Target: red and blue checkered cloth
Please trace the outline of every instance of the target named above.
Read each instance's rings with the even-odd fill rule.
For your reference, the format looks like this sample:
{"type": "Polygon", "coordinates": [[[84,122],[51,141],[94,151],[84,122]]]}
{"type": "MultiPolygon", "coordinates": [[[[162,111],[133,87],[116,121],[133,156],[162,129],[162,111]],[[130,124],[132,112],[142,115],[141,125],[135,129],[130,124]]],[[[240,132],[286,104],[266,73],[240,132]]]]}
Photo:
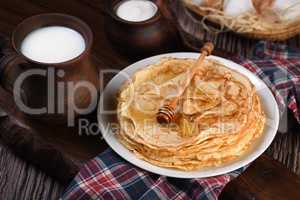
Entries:
{"type": "Polygon", "coordinates": [[[281,44],[277,44],[266,42],[262,42],[255,46],[252,59],[245,59],[241,58],[237,59],[233,59],[238,63],[242,65],[246,68],[253,72],[263,80],[272,91],[276,99],[280,110],[282,114],[286,108],[290,109],[297,120],[300,124],[300,117],[299,113],[300,105],[300,49],[293,49],[289,48],[285,45],[281,44]]]}
{"type": "MultiPolygon", "coordinates": [[[[242,168],[233,172],[219,176],[199,179],[182,179],[170,178],[150,173],[134,166],[124,160],[110,149],[108,149],[86,164],[72,182],[63,195],[62,199],[78,200],[101,199],[109,200],[138,199],[156,200],[157,199],[174,199],[178,200],[193,199],[209,199],[207,200],[217,199],[222,190],[228,182],[239,175],[246,168],[242,168]]],[[[238,58],[234,60],[253,72],[266,82],[273,92],[282,111],[287,107],[292,111],[299,122],[299,112],[298,112],[300,96],[300,51],[292,50],[288,50],[286,46],[282,45],[275,45],[271,43],[259,43],[254,50],[253,58],[251,60],[238,58]]]]}
{"type": "Polygon", "coordinates": [[[178,200],[199,199],[207,200],[216,199],[226,184],[235,177],[241,173],[242,169],[220,176],[201,179],[179,179],[156,175],[136,167],[124,160],[110,149],[108,149],[86,164],[72,182],[61,199],[78,200],[102,199],[105,200],[135,200],[139,199],[144,200],[151,200],[174,199],[178,200]]]}

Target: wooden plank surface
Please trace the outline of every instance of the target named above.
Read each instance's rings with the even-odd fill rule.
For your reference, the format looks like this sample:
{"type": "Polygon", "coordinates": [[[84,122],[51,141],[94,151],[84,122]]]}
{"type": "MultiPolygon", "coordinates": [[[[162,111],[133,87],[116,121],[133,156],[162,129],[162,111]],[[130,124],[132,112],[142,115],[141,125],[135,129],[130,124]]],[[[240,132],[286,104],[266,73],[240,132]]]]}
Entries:
{"type": "Polygon", "coordinates": [[[284,134],[277,134],[277,135],[274,141],[271,146],[267,151],[266,154],[283,164],[284,166],[293,172],[298,175],[300,175],[300,132],[297,128],[297,130],[292,130],[288,132],[290,133],[284,134]]]}
{"type": "Polygon", "coordinates": [[[29,163],[22,160],[14,154],[6,147],[0,142],[0,199],[3,200],[30,200],[37,200],[44,199],[51,200],[58,199],[64,189],[64,187],[54,179],[46,174],[42,171],[29,163]]]}
{"type": "MultiPolygon", "coordinates": [[[[95,35],[94,52],[95,58],[100,68],[112,68],[119,69],[124,67],[135,60],[127,58],[116,51],[107,39],[104,30],[105,11],[103,7],[103,1],[91,0],[29,0],[25,1],[21,0],[0,1],[0,33],[9,36],[14,27],[24,19],[32,15],[47,12],[61,12],[73,15],[79,17],[88,23],[91,27],[95,35]]],[[[0,199],[56,199],[65,187],[34,166],[18,158],[0,142],[1,157],[0,170],[0,199]]],[[[283,198],[285,193],[289,192],[289,197],[299,197],[298,191],[291,185],[287,184],[288,187],[280,187],[282,183],[277,181],[277,176],[279,172],[284,171],[285,175],[281,177],[280,181],[288,182],[297,186],[299,180],[284,170],[278,163],[275,165],[276,169],[270,168],[273,175],[267,179],[258,172],[273,163],[268,159],[263,158],[253,163],[254,164],[243,175],[234,181],[228,186],[223,194],[224,199],[230,199],[233,195],[238,197],[237,191],[241,192],[240,197],[251,199],[258,197],[261,199],[269,199],[271,196],[263,194],[262,188],[269,193],[280,191],[276,193],[278,198],[283,198]],[[248,193],[253,194],[248,196],[243,195],[248,193]],[[272,180],[272,184],[268,183],[272,180]]],[[[50,144],[55,146],[55,148],[64,152],[63,156],[66,156],[75,161],[84,161],[91,158],[101,152],[101,148],[105,148],[105,144],[98,142],[98,136],[88,136],[80,137],[75,129],[67,129],[53,126],[45,130],[45,124],[35,125],[35,131],[39,134],[38,136],[46,145],[50,144]]],[[[295,146],[299,147],[299,143],[295,142],[290,142],[294,139],[287,139],[285,143],[279,138],[274,144],[277,150],[268,152],[272,155],[278,154],[277,158],[295,171],[299,170],[299,165],[291,165],[291,161],[287,161],[290,155],[299,153],[295,146]],[[287,153],[283,153],[284,146],[290,143],[293,144],[292,150],[287,153]],[[293,168],[290,166],[298,166],[293,168]]],[[[40,155],[32,154],[27,155],[23,157],[30,160],[31,155],[31,163],[37,164],[33,158],[38,158],[40,155]]],[[[8,143],[7,136],[0,141],[8,143]]],[[[33,141],[40,142],[35,136],[33,141]]],[[[95,114],[90,118],[95,121],[95,114]]],[[[33,148],[31,153],[37,152],[33,148]]],[[[18,153],[22,155],[23,151],[18,153]]],[[[292,160],[293,163],[298,161],[292,160]]],[[[66,177],[61,179],[67,180],[66,177]]],[[[188,50],[184,48],[181,50],[188,50]]]]}
{"type": "Polygon", "coordinates": [[[293,200],[300,199],[300,192],[299,188],[300,182],[300,178],[291,172],[287,170],[279,163],[275,161],[264,155],[256,160],[243,174],[233,181],[229,183],[223,192],[220,198],[227,200],[239,200],[244,199],[251,200],[255,199],[264,200],[286,200],[290,199],[293,200]]]}

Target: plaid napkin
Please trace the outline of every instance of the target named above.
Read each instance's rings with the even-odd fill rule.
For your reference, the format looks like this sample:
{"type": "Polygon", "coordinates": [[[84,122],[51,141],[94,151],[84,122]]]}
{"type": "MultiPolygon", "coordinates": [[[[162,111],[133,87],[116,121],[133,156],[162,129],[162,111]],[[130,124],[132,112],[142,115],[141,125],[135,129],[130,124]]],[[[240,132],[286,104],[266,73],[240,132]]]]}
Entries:
{"type": "Polygon", "coordinates": [[[262,79],[272,91],[276,99],[280,110],[282,114],[287,108],[291,110],[294,116],[300,124],[299,108],[300,110],[300,53],[299,49],[293,49],[289,48],[285,45],[281,44],[276,44],[269,42],[261,42],[256,45],[253,53],[253,57],[250,59],[238,58],[232,59],[236,62],[242,65],[254,73],[262,79]]]}
{"type": "MultiPolygon", "coordinates": [[[[180,200],[187,199],[217,199],[222,190],[226,184],[246,169],[242,168],[233,172],[219,176],[200,179],[180,179],[170,178],[153,174],[145,171],[132,165],[121,158],[110,149],[108,149],[86,164],[72,182],[63,195],[61,199],[106,199],[104,200],[114,199],[118,200],[125,199],[147,199],[151,200],[160,199],[176,199],[180,200]]],[[[281,110],[283,110],[287,107],[293,111],[295,117],[299,122],[299,112],[298,112],[300,96],[300,87],[297,86],[300,84],[300,54],[295,50],[288,50],[286,46],[282,45],[275,45],[271,43],[262,42],[255,47],[253,59],[234,58],[234,60],[253,72],[259,76],[272,90],[277,100],[281,110]]]]}
{"type": "Polygon", "coordinates": [[[222,190],[227,183],[241,173],[244,169],[240,169],[230,173],[220,176],[201,179],[182,179],[170,178],[153,174],[136,167],[124,160],[110,149],[108,149],[86,164],[75,178],[67,189],[61,199],[80,200],[100,199],[109,200],[126,200],[130,199],[135,200],[139,199],[148,200],[174,199],[179,200],[196,199],[207,200],[217,199],[222,190]]]}

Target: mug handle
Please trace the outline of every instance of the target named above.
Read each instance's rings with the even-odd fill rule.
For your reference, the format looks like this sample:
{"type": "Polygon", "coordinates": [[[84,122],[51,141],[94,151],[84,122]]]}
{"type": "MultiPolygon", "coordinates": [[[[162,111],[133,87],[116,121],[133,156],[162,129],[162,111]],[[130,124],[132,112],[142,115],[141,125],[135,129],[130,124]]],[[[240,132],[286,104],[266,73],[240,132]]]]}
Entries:
{"type": "MultiPolygon", "coordinates": [[[[9,48],[3,50],[3,55],[1,59],[0,60],[0,82],[4,89],[13,94],[14,83],[17,78],[25,69],[24,70],[25,65],[28,65],[28,63],[24,58],[24,57],[16,53],[13,49],[9,48]]],[[[23,89],[21,89],[20,93],[20,97],[25,97],[25,94],[23,89]]],[[[26,97],[22,99],[26,100],[26,97]]]]}

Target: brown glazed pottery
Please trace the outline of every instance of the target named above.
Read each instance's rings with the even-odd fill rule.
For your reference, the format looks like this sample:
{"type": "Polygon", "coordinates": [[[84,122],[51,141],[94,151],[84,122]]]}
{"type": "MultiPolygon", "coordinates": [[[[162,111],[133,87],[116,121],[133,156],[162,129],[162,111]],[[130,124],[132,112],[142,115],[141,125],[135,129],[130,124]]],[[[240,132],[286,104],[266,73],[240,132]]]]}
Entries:
{"type": "Polygon", "coordinates": [[[20,23],[15,29],[11,38],[11,47],[4,52],[5,56],[0,62],[1,83],[8,91],[13,92],[14,83],[21,74],[32,69],[36,69],[45,71],[45,75],[32,75],[27,77],[23,83],[19,93],[19,98],[14,94],[15,100],[20,98],[25,105],[31,108],[41,108],[46,107],[47,111],[33,114],[31,113],[26,113],[28,116],[52,122],[63,123],[67,121],[67,114],[71,101],[79,108],[86,108],[92,102],[98,99],[92,99],[89,90],[83,87],[77,89],[73,100],[68,98],[69,95],[66,87],[68,83],[76,84],[81,81],[86,81],[98,88],[98,73],[97,69],[93,64],[90,56],[93,39],[93,35],[91,30],[88,25],[76,17],[57,13],[50,13],[33,16],[20,23]],[[81,33],[85,40],[86,48],[84,52],[79,56],[68,61],[54,64],[41,63],[30,59],[22,55],[20,51],[20,46],[26,35],[36,29],[51,25],[68,27],[81,33]],[[64,95],[58,96],[57,83],[64,84],[64,95]],[[51,81],[49,77],[50,68],[55,74],[52,85],[50,86],[51,81]],[[48,101],[54,101],[54,105],[50,106],[52,103],[48,101]]]}
{"type": "Polygon", "coordinates": [[[124,53],[126,53],[132,56],[141,57],[157,54],[172,50],[176,47],[177,31],[170,23],[162,14],[160,7],[157,1],[152,1],[157,5],[158,9],[157,14],[148,20],[140,22],[133,22],[127,21],[117,16],[116,10],[120,4],[123,0],[106,0],[106,5],[107,17],[105,25],[105,29],[107,33],[107,36],[114,45],[116,47],[124,53]]]}

